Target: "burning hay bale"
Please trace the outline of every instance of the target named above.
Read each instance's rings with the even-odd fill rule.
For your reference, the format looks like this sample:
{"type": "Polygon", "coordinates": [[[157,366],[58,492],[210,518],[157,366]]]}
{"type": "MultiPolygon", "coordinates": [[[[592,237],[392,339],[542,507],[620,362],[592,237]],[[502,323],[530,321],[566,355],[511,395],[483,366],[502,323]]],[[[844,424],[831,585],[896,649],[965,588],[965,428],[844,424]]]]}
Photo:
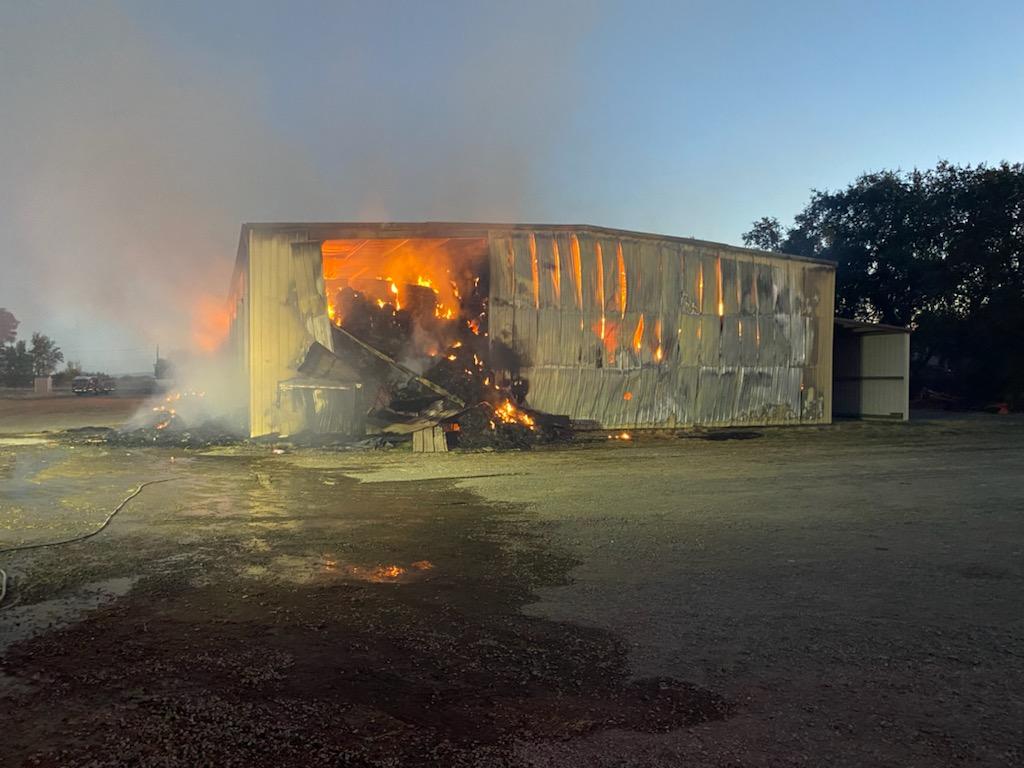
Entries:
{"type": "MultiPolygon", "coordinates": [[[[332,263],[329,284],[335,291],[329,298],[330,316],[335,327],[334,345],[339,362],[329,364],[340,372],[346,366],[374,391],[368,422],[385,432],[416,432],[444,423],[444,439],[441,448],[525,448],[539,443],[567,439],[572,435],[567,418],[561,420],[536,414],[522,407],[529,387],[515,375],[522,365],[514,350],[487,335],[487,282],[470,270],[454,271],[436,257],[432,267],[444,270],[442,276],[417,274],[416,281],[403,284],[389,276],[369,279],[351,263],[332,263]]],[[[317,362],[308,356],[300,371],[324,375],[326,354],[320,350],[317,362]]],[[[398,272],[403,266],[385,263],[382,268],[398,272]]]]}

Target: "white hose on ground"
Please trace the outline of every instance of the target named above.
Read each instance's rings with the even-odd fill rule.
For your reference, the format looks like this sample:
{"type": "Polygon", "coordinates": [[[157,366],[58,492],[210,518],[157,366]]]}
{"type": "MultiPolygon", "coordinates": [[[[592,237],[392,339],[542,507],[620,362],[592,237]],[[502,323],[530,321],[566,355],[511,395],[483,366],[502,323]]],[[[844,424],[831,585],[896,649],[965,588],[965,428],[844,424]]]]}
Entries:
{"type": "MultiPolygon", "coordinates": [[[[116,515],[134,498],[140,494],[144,488],[148,486],[172,481],[179,478],[166,478],[143,482],[131,493],[120,502],[107,516],[99,527],[89,532],[67,539],[48,542],[19,545],[0,549],[0,554],[36,549],[78,542],[88,539],[102,532],[116,515]]],[[[0,606],[6,594],[7,575],[4,570],[0,568],[0,606]]]]}

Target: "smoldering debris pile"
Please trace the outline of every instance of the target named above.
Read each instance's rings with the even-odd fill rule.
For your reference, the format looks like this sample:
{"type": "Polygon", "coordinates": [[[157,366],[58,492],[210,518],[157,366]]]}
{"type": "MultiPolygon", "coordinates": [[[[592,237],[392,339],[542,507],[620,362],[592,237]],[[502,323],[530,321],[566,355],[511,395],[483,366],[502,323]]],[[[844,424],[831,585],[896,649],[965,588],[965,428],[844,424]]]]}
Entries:
{"type": "Polygon", "coordinates": [[[529,386],[516,375],[522,364],[514,350],[487,335],[487,286],[478,277],[452,283],[453,293],[458,299],[457,311],[443,307],[427,279],[420,285],[406,285],[394,295],[405,297],[405,303],[380,299],[348,287],[339,290],[331,300],[335,354],[315,348],[300,369],[307,375],[357,378],[369,396],[367,427],[370,432],[407,434],[422,429],[443,428],[447,448],[476,449],[521,449],[544,443],[570,440],[573,432],[568,418],[538,413],[523,406],[529,386]]]}
{"type": "Polygon", "coordinates": [[[511,410],[511,402],[496,406],[487,404],[472,408],[459,415],[452,423],[449,436],[452,447],[470,450],[490,449],[499,450],[527,449],[537,445],[571,441],[574,435],[568,417],[555,417],[521,409],[511,410]]]}
{"type": "Polygon", "coordinates": [[[87,427],[65,431],[67,441],[82,443],[98,443],[121,447],[140,447],[145,446],[197,448],[236,444],[242,440],[242,433],[237,419],[229,419],[208,404],[205,391],[185,390],[161,395],[151,400],[121,429],[87,427]]]}

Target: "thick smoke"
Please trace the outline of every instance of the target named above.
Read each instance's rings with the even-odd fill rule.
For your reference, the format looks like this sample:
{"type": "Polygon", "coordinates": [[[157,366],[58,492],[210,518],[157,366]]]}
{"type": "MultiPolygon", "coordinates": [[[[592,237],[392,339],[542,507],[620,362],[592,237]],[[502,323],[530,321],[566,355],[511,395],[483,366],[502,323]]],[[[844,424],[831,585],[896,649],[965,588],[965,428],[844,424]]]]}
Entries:
{"type": "MultiPolygon", "coordinates": [[[[257,220],[488,219],[550,218],[530,206],[536,169],[550,160],[554,137],[572,128],[572,88],[565,76],[583,33],[575,9],[481,10],[471,3],[439,21],[435,6],[374,9],[368,3],[329,11],[316,25],[339,33],[289,35],[290,18],[253,20],[248,4],[238,7],[237,32],[220,53],[163,29],[157,11],[145,16],[135,4],[97,3],[13,4],[5,8],[0,33],[0,99],[5,107],[0,152],[5,181],[0,190],[0,301],[23,319],[23,327],[50,332],[69,347],[99,350],[160,344],[164,350],[192,348],[194,308],[226,294],[240,222],[257,220]],[[431,29],[461,40],[454,49],[430,40],[431,29]]],[[[201,11],[186,26],[203,28],[201,11]]]]}

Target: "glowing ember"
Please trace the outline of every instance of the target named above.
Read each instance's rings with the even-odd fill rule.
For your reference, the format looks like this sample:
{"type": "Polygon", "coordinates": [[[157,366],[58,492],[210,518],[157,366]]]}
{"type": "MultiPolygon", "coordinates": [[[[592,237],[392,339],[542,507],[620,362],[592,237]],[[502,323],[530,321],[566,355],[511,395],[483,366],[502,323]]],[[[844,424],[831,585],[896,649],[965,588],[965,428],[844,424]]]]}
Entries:
{"type": "Polygon", "coordinates": [[[637,323],[633,338],[633,346],[635,351],[639,353],[642,347],[644,328],[644,315],[641,314],[637,323]]]}
{"type": "Polygon", "coordinates": [[[560,257],[559,248],[557,240],[553,236],[552,241],[552,258],[553,262],[552,281],[552,285],[555,297],[556,304],[560,303],[561,274],[560,257]]]}
{"type": "Polygon", "coordinates": [[[721,259],[719,256],[716,260],[717,301],[717,306],[718,314],[720,317],[724,316],[724,291],[722,274],[721,259]]]}
{"type": "Polygon", "coordinates": [[[623,432],[618,434],[608,435],[608,439],[628,441],[632,439],[631,434],[627,432],[623,432]]]}
{"type": "Polygon", "coordinates": [[[533,298],[535,308],[539,308],[540,301],[539,296],[539,269],[536,240],[534,233],[531,232],[528,239],[530,258],[533,298]]]}
{"type": "Polygon", "coordinates": [[[374,571],[375,574],[381,578],[390,579],[399,577],[405,573],[405,569],[395,565],[389,565],[385,566],[381,566],[374,571]]]}
{"type": "Polygon", "coordinates": [[[576,305],[578,309],[582,309],[583,305],[582,267],[579,241],[576,235],[572,234],[570,238],[570,246],[576,305]]]}
{"type": "Polygon", "coordinates": [[[616,248],[617,256],[618,284],[619,290],[619,299],[620,317],[624,319],[627,307],[627,276],[623,253],[622,245],[620,241],[616,248]]]}
{"type": "Polygon", "coordinates": [[[697,287],[697,292],[698,296],[697,303],[697,308],[698,314],[703,313],[704,305],[704,277],[703,264],[700,264],[698,268],[697,287]]]}
{"type": "Polygon", "coordinates": [[[175,422],[178,417],[178,412],[175,406],[181,400],[201,399],[205,397],[205,392],[192,390],[183,392],[173,392],[165,396],[162,403],[151,408],[152,412],[158,415],[158,420],[153,424],[153,428],[157,430],[163,430],[168,428],[175,422]]]}

